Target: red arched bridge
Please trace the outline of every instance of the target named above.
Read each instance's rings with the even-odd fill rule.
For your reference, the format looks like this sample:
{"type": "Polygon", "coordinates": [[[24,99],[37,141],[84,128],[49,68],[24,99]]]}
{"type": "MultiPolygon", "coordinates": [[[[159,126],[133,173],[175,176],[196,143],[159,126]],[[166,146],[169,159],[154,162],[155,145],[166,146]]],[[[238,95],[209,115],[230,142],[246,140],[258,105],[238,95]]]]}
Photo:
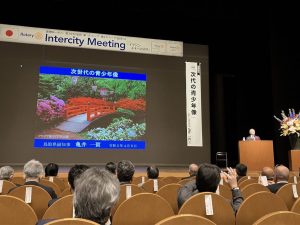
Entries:
{"type": "Polygon", "coordinates": [[[67,119],[81,114],[85,114],[85,112],[87,116],[86,119],[87,121],[91,121],[97,118],[105,115],[110,114],[115,112],[115,104],[111,102],[106,101],[102,99],[98,99],[87,97],[81,97],[77,98],[73,98],[68,100],[68,104],[65,105],[65,116],[67,119]]]}
{"type": "Polygon", "coordinates": [[[145,101],[142,99],[137,99],[133,100],[129,99],[122,99],[115,103],[103,100],[104,99],[99,99],[88,97],[80,97],[76,98],[70,98],[65,106],[65,118],[67,119],[56,127],[57,128],[64,131],[69,131],[77,133],[80,132],[88,126],[94,120],[100,117],[110,114],[115,113],[116,109],[119,108],[127,109],[135,111],[145,111],[145,101]]]}

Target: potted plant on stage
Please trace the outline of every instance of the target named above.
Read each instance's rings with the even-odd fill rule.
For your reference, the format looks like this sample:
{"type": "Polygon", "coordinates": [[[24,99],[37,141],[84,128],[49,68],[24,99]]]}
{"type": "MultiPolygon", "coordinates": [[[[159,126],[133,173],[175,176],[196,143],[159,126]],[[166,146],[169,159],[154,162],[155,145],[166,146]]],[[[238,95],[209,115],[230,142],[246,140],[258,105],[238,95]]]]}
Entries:
{"type": "Polygon", "coordinates": [[[297,114],[296,114],[294,109],[289,109],[289,112],[287,116],[284,111],[281,112],[282,119],[277,118],[279,117],[274,116],[275,119],[279,122],[280,122],[280,135],[283,136],[288,136],[289,138],[290,143],[291,147],[292,150],[296,150],[294,149],[300,150],[300,112],[297,114]]]}

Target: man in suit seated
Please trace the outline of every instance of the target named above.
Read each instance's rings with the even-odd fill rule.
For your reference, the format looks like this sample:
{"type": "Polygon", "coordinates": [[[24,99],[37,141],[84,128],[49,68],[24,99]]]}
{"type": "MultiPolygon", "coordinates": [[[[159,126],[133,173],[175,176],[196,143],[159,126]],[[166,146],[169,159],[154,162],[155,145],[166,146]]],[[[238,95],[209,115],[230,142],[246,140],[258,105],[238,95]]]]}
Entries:
{"type": "MultiPolygon", "coordinates": [[[[205,192],[216,192],[217,189],[220,182],[221,176],[221,172],[220,168],[215,165],[205,163],[200,164],[197,175],[195,180],[189,182],[179,189],[177,201],[178,201],[178,208],[180,208],[186,200],[188,200],[192,196],[198,193],[205,192]]],[[[237,184],[236,173],[233,169],[229,168],[227,173],[222,172],[222,175],[225,176],[227,181],[231,188],[232,192],[232,197],[231,204],[234,211],[236,213],[240,205],[243,201],[243,198],[237,184]]]]}
{"type": "Polygon", "coordinates": [[[121,185],[124,184],[130,184],[132,180],[135,170],[135,168],[132,162],[128,160],[123,160],[119,162],[118,161],[117,168],[117,176],[121,185]]]}
{"type": "Polygon", "coordinates": [[[259,136],[255,135],[255,131],[252,127],[249,131],[249,135],[250,134],[246,139],[248,141],[252,141],[250,140],[254,141],[257,140],[261,140],[259,136]]]}
{"type": "Polygon", "coordinates": [[[14,169],[10,166],[4,166],[0,168],[0,180],[4,180],[11,181],[14,175],[14,169]]]}
{"type": "Polygon", "coordinates": [[[266,176],[268,183],[268,185],[273,184],[274,184],[274,170],[270,167],[265,167],[262,169],[261,176],[266,176]]]}
{"type": "Polygon", "coordinates": [[[185,179],[187,179],[192,178],[196,176],[198,171],[198,165],[193,163],[189,165],[189,169],[188,173],[189,171],[189,176],[187,177],[183,177],[182,180],[185,179]]]}
{"type": "MultiPolygon", "coordinates": [[[[50,187],[45,186],[40,184],[39,182],[43,175],[44,171],[43,166],[39,161],[32,159],[25,164],[24,167],[23,171],[25,176],[25,181],[24,185],[33,185],[38,186],[42,188],[48,192],[52,199],[57,198],[57,196],[53,189],[50,187]]],[[[12,190],[11,188],[10,192],[12,190]]]]}
{"type": "Polygon", "coordinates": [[[276,193],[281,187],[288,183],[289,175],[289,169],[283,165],[278,165],[280,166],[275,167],[274,174],[274,180],[275,184],[268,185],[267,187],[272,193],[276,193]]]}
{"type": "MultiPolygon", "coordinates": [[[[75,218],[81,218],[93,221],[101,225],[110,224],[111,209],[115,206],[119,198],[120,188],[120,184],[117,178],[110,172],[106,170],[94,167],[92,167],[84,171],[75,181],[75,186],[74,197],[73,201],[75,213],[75,218]]],[[[56,219],[46,219],[38,221],[37,225],[43,225],[56,219]]]]}

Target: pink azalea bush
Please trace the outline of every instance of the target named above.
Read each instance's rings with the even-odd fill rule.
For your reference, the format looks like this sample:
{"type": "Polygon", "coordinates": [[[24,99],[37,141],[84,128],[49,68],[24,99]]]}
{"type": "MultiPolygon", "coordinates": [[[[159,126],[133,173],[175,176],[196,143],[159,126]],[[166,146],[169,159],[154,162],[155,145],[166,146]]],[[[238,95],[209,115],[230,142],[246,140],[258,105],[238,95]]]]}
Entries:
{"type": "Polygon", "coordinates": [[[64,117],[64,115],[65,109],[64,111],[65,102],[62,100],[54,96],[50,96],[50,99],[39,99],[37,102],[37,108],[36,113],[39,118],[44,122],[49,123],[57,120],[64,117]]]}

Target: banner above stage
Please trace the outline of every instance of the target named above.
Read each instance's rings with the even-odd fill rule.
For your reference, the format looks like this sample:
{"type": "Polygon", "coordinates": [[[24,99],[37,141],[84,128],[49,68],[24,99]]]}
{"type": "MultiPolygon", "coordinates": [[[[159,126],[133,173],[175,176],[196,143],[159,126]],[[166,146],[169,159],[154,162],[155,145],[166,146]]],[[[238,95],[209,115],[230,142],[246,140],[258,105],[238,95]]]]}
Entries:
{"type": "Polygon", "coordinates": [[[194,146],[199,147],[203,146],[202,125],[202,117],[201,94],[201,64],[196,62],[186,62],[186,99],[187,121],[187,146],[194,146]]]}
{"type": "Polygon", "coordinates": [[[89,33],[73,31],[58,30],[52,29],[28,27],[11,25],[0,24],[0,41],[43,45],[47,45],[69,47],[83,48],[114,51],[145,54],[162,55],[183,57],[183,42],[165,40],[141,38],[133,37],[104,34],[89,33]]]}

